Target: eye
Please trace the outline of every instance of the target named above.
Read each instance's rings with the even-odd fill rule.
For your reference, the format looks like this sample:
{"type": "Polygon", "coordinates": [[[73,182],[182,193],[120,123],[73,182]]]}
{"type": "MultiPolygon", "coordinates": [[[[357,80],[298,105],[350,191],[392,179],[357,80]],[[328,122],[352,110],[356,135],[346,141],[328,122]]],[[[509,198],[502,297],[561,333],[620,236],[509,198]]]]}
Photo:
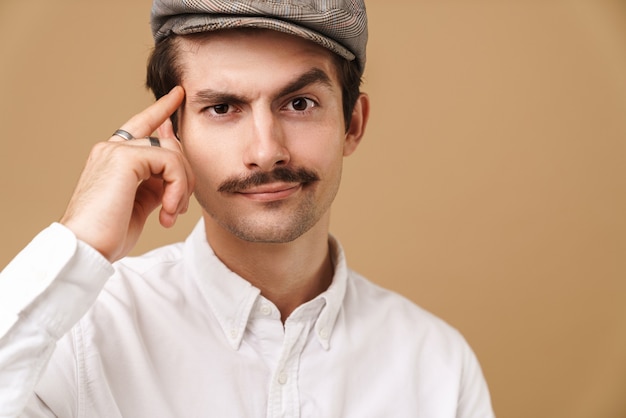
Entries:
{"type": "Polygon", "coordinates": [[[301,112],[313,107],[317,106],[316,102],[308,98],[302,97],[293,98],[289,103],[287,107],[291,110],[292,109],[301,112]]]}
{"type": "Polygon", "coordinates": [[[229,113],[230,107],[228,104],[219,104],[217,105],[212,106],[208,109],[217,114],[221,115],[229,113]]]}

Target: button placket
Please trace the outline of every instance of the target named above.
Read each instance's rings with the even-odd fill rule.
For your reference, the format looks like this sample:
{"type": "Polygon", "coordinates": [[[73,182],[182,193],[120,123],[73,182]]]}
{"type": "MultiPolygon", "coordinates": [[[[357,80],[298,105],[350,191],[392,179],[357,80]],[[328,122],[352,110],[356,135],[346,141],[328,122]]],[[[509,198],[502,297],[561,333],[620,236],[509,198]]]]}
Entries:
{"type": "Polygon", "coordinates": [[[263,315],[268,316],[272,313],[272,309],[270,305],[266,303],[263,303],[260,308],[260,313],[263,315]]]}
{"type": "Polygon", "coordinates": [[[285,324],[285,336],[282,353],[275,372],[274,378],[271,382],[268,403],[268,417],[281,417],[285,416],[294,417],[299,417],[300,404],[298,387],[297,382],[297,372],[299,368],[300,355],[307,340],[308,335],[311,329],[311,323],[290,322],[285,324]]]}
{"type": "Polygon", "coordinates": [[[278,376],[277,380],[279,384],[284,385],[287,383],[288,379],[288,375],[285,371],[281,371],[278,375],[278,376]]]}

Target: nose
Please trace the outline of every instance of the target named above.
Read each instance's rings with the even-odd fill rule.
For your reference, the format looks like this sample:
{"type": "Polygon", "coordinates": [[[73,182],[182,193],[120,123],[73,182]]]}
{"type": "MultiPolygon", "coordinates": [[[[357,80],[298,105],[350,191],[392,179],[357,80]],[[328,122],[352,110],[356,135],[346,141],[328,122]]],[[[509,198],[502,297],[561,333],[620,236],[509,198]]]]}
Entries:
{"type": "Polygon", "coordinates": [[[257,112],[251,119],[251,127],[247,141],[243,159],[244,164],[250,169],[254,170],[269,171],[273,170],[275,167],[288,164],[290,159],[290,155],[285,143],[284,133],[280,124],[272,113],[273,112],[269,111],[257,112]]]}

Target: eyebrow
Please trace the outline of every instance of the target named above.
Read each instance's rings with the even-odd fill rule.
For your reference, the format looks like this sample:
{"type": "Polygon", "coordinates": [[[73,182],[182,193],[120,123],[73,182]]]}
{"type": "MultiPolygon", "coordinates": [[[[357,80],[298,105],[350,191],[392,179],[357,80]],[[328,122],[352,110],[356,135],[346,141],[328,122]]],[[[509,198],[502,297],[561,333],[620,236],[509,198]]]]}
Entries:
{"type": "Polygon", "coordinates": [[[333,86],[330,77],[322,70],[318,68],[313,68],[304,73],[294,80],[286,85],[276,96],[276,98],[285,96],[295,92],[313,84],[320,84],[331,89],[333,86]]]}
{"type": "MultiPolygon", "coordinates": [[[[332,90],[333,84],[328,74],[324,71],[318,68],[312,68],[288,83],[273,97],[274,100],[278,98],[283,97],[314,84],[320,84],[332,90]]],[[[197,91],[190,99],[191,102],[200,104],[207,103],[244,103],[248,101],[245,96],[235,94],[208,88],[197,91]]]]}

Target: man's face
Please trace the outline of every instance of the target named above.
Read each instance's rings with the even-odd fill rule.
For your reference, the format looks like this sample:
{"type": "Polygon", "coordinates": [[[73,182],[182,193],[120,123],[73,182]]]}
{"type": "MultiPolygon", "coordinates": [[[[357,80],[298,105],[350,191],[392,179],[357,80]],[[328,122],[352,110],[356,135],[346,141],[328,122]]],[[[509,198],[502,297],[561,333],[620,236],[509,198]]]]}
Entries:
{"type": "Polygon", "coordinates": [[[196,176],[195,194],[207,217],[206,222],[213,222],[237,237],[251,242],[290,242],[309,230],[323,218],[327,220],[329,209],[339,187],[343,157],[355,149],[359,138],[346,134],[342,110],[341,87],[337,78],[332,53],[321,47],[299,38],[271,31],[224,31],[202,38],[184,38],[179,41],[179,56],[183,74],[181,83],[186,92],[186,101],[180,112],[179,134],[186,155],[196,176]]]}

